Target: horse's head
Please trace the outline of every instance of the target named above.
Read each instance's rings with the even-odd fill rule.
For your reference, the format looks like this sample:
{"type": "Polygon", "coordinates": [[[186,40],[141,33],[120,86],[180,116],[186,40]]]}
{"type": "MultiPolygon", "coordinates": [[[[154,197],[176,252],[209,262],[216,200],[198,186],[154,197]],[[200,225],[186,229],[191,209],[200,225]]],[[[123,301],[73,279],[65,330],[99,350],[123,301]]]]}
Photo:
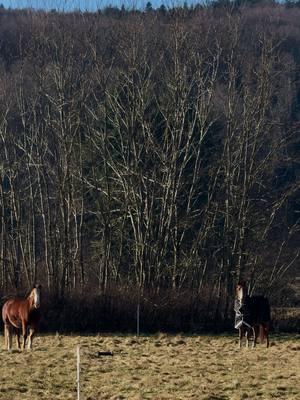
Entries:
{"type": "Polygon", "coordinates": [[[32,299],[32,304],[34,308],[38,309],[40,307],[41,289],[41,285],[34,285],[34,286],[31,291],[30,296],[31,301],[32,299]]]}
{"type": "Polygon", "coordinates": [[[239,304],[244,305],[246,300],[247,292],[246,284],[243,282],[238,282],[236,286],[236,299],[241,303],[239,304]]]}

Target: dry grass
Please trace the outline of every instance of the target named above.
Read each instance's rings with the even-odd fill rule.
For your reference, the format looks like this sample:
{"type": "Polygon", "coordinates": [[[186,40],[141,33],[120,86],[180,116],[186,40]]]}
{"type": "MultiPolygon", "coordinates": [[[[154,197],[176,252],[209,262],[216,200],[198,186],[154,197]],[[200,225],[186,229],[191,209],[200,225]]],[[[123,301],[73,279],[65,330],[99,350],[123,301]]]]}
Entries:
{"type": "Polygon", "coordinates": [[[33,400],[76,399],[76,345],[81,344],[82,374],[82,400],[112,399],[182,399],[186,400],[193,399],[219,400],[223,399],[300,399],[300,356],[299,335],[271,336],[271,346],[268,350],[260,344],[256,349],[237,348],[236,336],[174,336],[161,334],[136,338],[132,336],[62,336],[54,335],[38,336],[35,340],[33,352],[1,351],[0,399],[8,400],[12,399],[33,400]],[[98,351],[112,351],[114,356],[98,357],[98,351]]]}

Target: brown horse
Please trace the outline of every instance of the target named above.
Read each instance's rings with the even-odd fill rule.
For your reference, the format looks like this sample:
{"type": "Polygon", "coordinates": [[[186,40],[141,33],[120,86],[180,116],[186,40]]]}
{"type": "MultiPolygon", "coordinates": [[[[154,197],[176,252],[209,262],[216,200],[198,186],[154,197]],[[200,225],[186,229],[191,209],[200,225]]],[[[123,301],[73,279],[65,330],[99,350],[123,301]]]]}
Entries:
{"type": "Polygon", "coordinates": [[[13,332],[16,333],[17,341],[17,346],[20,350],[20,332],[22,331],[23,340],[22,345],[22,350],[25,350],[26,341],[28,334],[28,328],[29,330],[29,337],[28,348],[31,349],[32,347],[33,336],[37,328],[40,318],[40,305],[41,285],[35,285],[32,289],[28,297],[24,299],[12,298],[5,302],[2,309],[2,316],[4,324],[5,347],[9,350],[11,350],[12,344],[12,336],[13,332]]]}
{"type": "Polygon", "coordinates": [[[243,282],[236,285],[236,295],[234,308],[236,315],[235,328],[239,330],[239,347],[241,347],[241,342],[244,335],[246,338],[246,346],[249,347],[249,335],[253,334],[253,347],[255,347],[258,335],[260,336],[260,340],[262,343],[266,337],[267,343],[267,347],[269,347],[269,327],[271,319],[270,314],[270,306],[267,298],[262,296],[248,296],[246,286],[243,282]]]}

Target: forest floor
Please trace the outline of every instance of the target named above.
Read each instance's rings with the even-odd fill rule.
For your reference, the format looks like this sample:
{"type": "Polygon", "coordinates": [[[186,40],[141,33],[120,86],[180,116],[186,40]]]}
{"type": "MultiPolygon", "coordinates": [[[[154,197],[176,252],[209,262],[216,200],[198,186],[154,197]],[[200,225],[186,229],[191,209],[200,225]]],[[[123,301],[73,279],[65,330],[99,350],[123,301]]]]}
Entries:
{"type": "Polygon", "coordinates": [[[1,347],[0,388],[0,400],[34,400],[77,399],[76,386],[76,347],[80,344],[81,368],[81,400],[124,399],[151,399],[155,400],[172,399],[222,400],[249,399],[300,399],[300,335],[270,335],[271,346],[267,350],[263,344],[258,344],[256,349],[248,348],[237,349],[237,335],[199,336],[157,334],[157,335],[135,337],[131,335],[99,335],[81,336],[80,335],[39,335],[35,338],[33,351],[22,351],[14,350],[8,352],[1,347]],[[112,352],[114,356],[99,356],[98,352],[112,352]]]}

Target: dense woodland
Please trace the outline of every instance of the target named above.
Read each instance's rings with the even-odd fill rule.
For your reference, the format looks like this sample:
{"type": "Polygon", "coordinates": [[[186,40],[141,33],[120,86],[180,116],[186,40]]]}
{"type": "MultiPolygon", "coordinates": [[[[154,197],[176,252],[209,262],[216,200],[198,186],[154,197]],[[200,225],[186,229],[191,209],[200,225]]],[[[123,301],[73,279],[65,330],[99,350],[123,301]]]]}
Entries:
{"type": "Polygon", "coordinates": [[[42,282],[46,316],[45,327],[51,329],[134,329],[136,305],[140,303],[141,325],[145,329],[197,330],[226,325],[232,318],[233,287],[239,279],[248,281],[250,292],[268,295],[273,306],[295,306],[297,302],[295,279],[299,264],[300,214],[300,137],[299,133],[300,91],[300,9],[296,3],[233,3],[219,2],[204,6],[153,9],[149,3],[144,11],[109,7],[96,13],[69,13],[0,9],[0,292],[2,296],[25,293],[35,281],[42,282]],[[68,316],[65,323],[59,315],[68,316]]]}

